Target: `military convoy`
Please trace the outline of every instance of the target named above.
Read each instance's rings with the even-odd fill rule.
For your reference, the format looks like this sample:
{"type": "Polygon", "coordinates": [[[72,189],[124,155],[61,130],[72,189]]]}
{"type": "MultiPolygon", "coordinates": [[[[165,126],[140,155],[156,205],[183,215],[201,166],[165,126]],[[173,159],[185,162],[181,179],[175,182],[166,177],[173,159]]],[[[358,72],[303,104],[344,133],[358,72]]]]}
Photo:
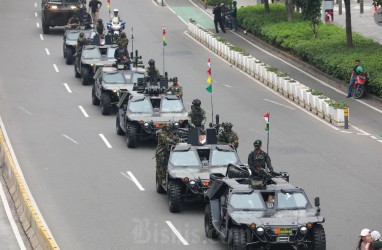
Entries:
{"type": "Polygon", "coordinates": [[[67,29],[64,34],[63,39],[63,56],[66,60],[65,61],[67,65],[73,64],[75,60],[75,56],[77,44],[77,40],[79,37],[80,32],[83,32],[88,39],[89,43],[92,44],[94,36],[96,35],[96,32],[92,29],[67,29]]]}

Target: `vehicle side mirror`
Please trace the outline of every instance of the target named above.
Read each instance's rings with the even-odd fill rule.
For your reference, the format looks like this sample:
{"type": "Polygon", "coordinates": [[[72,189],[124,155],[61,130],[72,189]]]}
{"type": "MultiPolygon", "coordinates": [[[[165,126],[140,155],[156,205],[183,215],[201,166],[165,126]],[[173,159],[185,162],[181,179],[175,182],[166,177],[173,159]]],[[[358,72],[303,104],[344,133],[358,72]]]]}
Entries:
{"type": "Polygon", "coordinates": [[[315,206],[318,207],[320,206],[320,199],[321,198],[317,197],[315,199],[315,206]]]}

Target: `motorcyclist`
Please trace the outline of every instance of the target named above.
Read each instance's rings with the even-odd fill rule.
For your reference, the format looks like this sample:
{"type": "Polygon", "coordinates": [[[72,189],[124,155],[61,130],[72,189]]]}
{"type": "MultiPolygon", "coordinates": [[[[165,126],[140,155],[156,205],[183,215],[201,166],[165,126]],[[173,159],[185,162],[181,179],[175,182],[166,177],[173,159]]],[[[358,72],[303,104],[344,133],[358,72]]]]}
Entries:
{"type": "Polygon", "coordinates": [[[156,84],[160,79],[160,74],[158,70],[156,69],[155,64],[155,60],[151,59],[148,61],[149,67],[146,68],[145,73],[145,78],[146,76],[151,84],[156,84]]]}
{"type": "Polygon", "coordinates": [[[217,137],[218,143],[226,143],[232,145],[237,151],[237,149],[239,145],[239,140],[238,136],[236,132],[232,131],[232,127],[233,127],[232,123],[228,122],[223,122],[222,125],[223,129],[220,130],[217,137]]]}
{"type": "Polygon", "coordinates": [[[117,23],[122,22],[122,20],[119,14],[119,10],[118,9],[114,9],[113,12],[113,14],[110,19],[112,22],[117,23]]]}
{"type": "Polygon", "coordinates": [[[253,172],[257,171],[255,167],[258,163],[262,169],[266,169],[266,167],[268,168],[270,172],[274,172],[273,168],[271,164],[271,160],[268,154],[262,150],[261,151],[262,141],[258,139],[259,140],[255,140],[254,145],[255,149],[249,154],[248,159],[248,164],[252,172],[253,172]]]}
{"type": "Polygon", "coordinates": [[[175,77],[172,79],[173,83],[166,91],[166,92],[170,92],[171,94],[179,96],[181,99],[183,95],[182,85],[181,87],[179,83],[178,84],[178,79],[179,78],[175,77]]]}
{"type": "Polygon", "coordinates": [[[203,129],[204,129],[204,125],[206,121],[206,115],[205,111],[201,108],[201,101],[198,99],[194,99],[192,103],[191,110],[192,111],[188,114],[189,118],[189,125],[194,128],[197,127],[203,129]]]}
{"type": "Polygon", "coordinates": [[[96,29],[97,33],[101,36],[104,34],[105,28],[103,22],[103,20],[102,19],[98,19],[97,22],[96,29]]]}

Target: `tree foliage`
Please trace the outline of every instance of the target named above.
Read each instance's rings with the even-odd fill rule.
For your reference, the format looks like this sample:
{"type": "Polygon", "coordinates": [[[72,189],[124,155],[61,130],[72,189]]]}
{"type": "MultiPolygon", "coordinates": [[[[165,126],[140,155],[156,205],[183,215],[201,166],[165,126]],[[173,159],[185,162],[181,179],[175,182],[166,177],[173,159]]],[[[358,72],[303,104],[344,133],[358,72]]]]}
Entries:
{"type": "Polygon", "coordinates": [[[298,7],[302,9],[302,15],[304,19],[309,21],[310,22],[310,26],[313,33],[313,37],[316,38],[318,34],[318,29],[320,22],[321,10],[322,0],[292,0],[293,4],[298,7]]]}
{"type": "Polygon", "coordinates": [[[373,5],[376,6],[382,6],[382,0],[373,0],[373,5]]]}

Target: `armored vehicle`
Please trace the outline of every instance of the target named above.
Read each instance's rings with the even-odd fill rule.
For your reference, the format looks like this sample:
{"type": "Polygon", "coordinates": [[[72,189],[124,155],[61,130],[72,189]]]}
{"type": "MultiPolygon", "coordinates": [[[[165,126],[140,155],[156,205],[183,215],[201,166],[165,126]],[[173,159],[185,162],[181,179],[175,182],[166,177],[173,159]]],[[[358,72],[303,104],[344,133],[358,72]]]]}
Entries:
{"type": "Polygon", "coordinates": [[[102,46],[90,45],[83,46],[81,58],[79,65],[74,64],[74,72],[76,78],[82,77],[82,85],[87,85],[93,83],[93,77],[98,67],[107,66],[113,66],[116,60],[114,56],[117,45],[104,45],[102,46]]]}
{"type": "Polygon", "coordinates": [[[220,238],[220,240],[229,245],[229,249],[269,249],[273,246],[288,247],[299,249],[326,250],[326,245],[325,233],[322,223],[326,220],[320,215],[319,200],[318,196],[315,200],[316,210],[312,207],[303,189],[296,187],[288,182],[282,177],[269,178],[265,185],[261,185],[257,186],[247,178],[233,178],[221,177],[219,173],[215,174],[211,174],[210,182],[212,183],[205,196],[209,202],[206,206],[204,224],[206,236],[210,238],[220,238]]]}
{"type": "Polygon", "coordinates": [[[97,71],[94,76],[94,83],[92,89],[92,105],[101,105],[101,111],[104,116],[110,114],[113,108],[119,101],[121,93],[128,91],[132,91],[134,83],[136,83],[138,78],[144,76],[144,71],[139,69],[129,70],[120,70],[115,67],[100,67],[97,71]]]}
{"type": "MultiPolygon", "coordinates": [[[[217,145],[216,132],[213,128],[207,130],[206,144],[199,143],[205,139],[199,140],[191,140],[191,134],[188,139],[188,143],[180,143],[171,149],[169,160],[167,165],[165,178],[161,179],[157,167],[156,178],[156,189],[158,193],[162,193],[167,192],[169,200],[169,208],[170,212],[180,212],[183,202],[187,200],[198,199],[204,200],[204,195],[207,191],[209,187],[210,177],[210,173],[215,173],[226,174],[228,164],[241,164],[235,149],[228,145],[217,145]]],[[[192,131],[196,129],[190,129],[190,135],[192,131]]]]}
{"type": "Polygon", "coordinates": [[[79,12],[85,5],[85,1],[79,0],[42,0],[41,5],[42,10],[41,13],[42,29],[44,34],[48,34],[50,31],[50,27],[61,26],[65,26],[68,22],[71,17],[79,12]]]}
{"type": "Polygon", "coordinates": [[[67,65],[73,64],[75,60],[75,55],[77,44],[77,40],[79,36],[80,32],[83,32],[88,39],[89,43],[92,44],[93,40],[93,38],[96,34],[94,30],[92,29],[88,29],[84,30],[80,29],[67,29],[64,34],[63,39],[63,55],[66,60],[65,60],[67,65]]]}
{"type": "Polygon", "coordinates": [[[117,104],[116,131],[118,135],[126,135],[126,139],[127,147],[132,148],[136,147],[139,140],[150,139],[155,139],[157,130],[161,128],[164,123],[175,123],[177,127],[183,128],[188,127],[188,113],[185,108],[181,99],[174,95],[161,94],[157,92],[138,93],[134,91],[132,92],[124,93],[117,104]]]}

